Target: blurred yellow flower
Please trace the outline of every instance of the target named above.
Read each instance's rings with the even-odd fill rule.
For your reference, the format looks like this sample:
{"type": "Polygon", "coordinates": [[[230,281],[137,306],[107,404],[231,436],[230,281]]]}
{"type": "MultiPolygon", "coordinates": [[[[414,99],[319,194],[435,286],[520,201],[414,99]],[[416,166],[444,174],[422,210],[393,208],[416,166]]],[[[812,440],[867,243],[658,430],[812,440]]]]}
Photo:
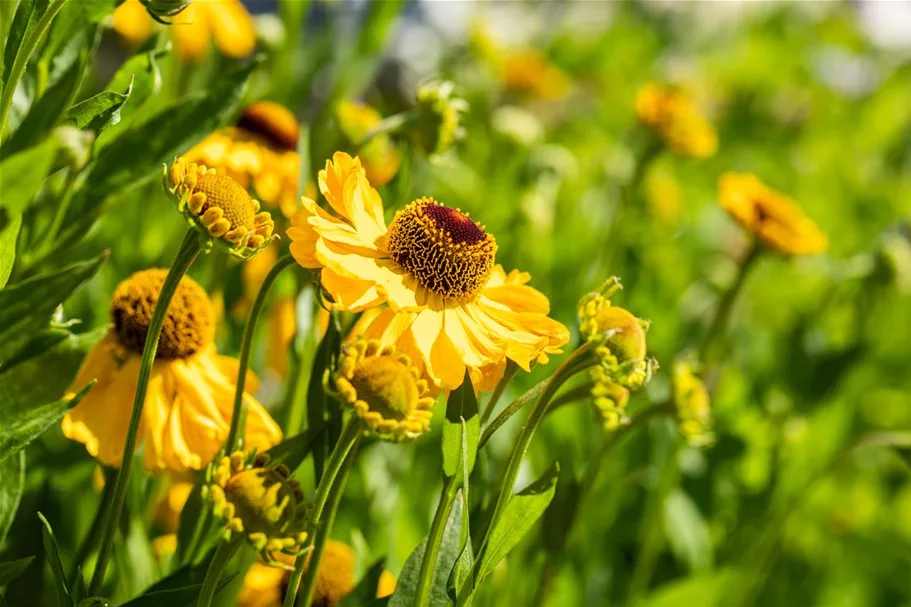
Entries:
{"type": "Polygon", "coordinates": [[[683,209],[683,195],[680,183],[671,173],[665,170],[650,170],[645,180],[645,194],[651,212],[663,223],[669,225],[674,225],[680,220],[683,209]]]}
{"type": "MultiPolygon", "coordinates": [[[[178,55],[186,61],[193,62],[201,60],[208,51],[212,40],[222,54],[235,58],[247,57],[256,47],[256,36],[252,18],[240,0],[197,0],[190,3],[179,15],[171,17],[172,33],[178,55]]],[[[139,0],[127,0],[114,11],[113,28],[130,46],[139,46],[152,34],[153,20],[139,0]]]]}
{"type": "Polygon", "coordinates": [[[303,199],[304,209],[295,216],[287,235],[291,238],[291,253],[302,267],[321,269],[321,285],[333,308],[354,313],[386,303],[390,306],[373,321],[364,336],[379,341],[382,346],[395,345],[423,368],[437,388],[452,389],[461,384],[466,368],[477,370],[510,359],[526,370],[546,351],[553,351],[568,342],[569,332],[563,325],[549,318],[549,302],[544,295],[525,284],[529,275],[516,273],[513,281],[493,262],[497,247],[494,238],[464,213],[427,198],[416,200],[397,213],[387,229],[381,199],[367,179],[359,160],[338,152],[319,175],[320,188],[334,213],[323,210],[313,200],[303,199]]]}
{"type": "Polygon", "coordinates": [[[354,412],[375,435],[386,440],[397,441],[412,440],[429,429],[434,399],[429,396],[427,382],[421,378],[421,370],[413,364],[407,355],[398,352],[391,346],[383,347],[375,340],[357,339],[343,346],[334,380],[336,389],[343,400],[353,408],[354,412]]]}
{"type": "Polygon", "coordinates": [[[169,168],[164,169],[164,188],[176,203],[179,211],[185,216],[189,225],[209,237],[209,243],[217,242],[236,258],[247,259],[266,248],[277,236],[273,234],[274,226],[270,213],[260,210],[260,204],[233,178],[220,174],[214,169],[178,158],[169,168]]]}
{"type": "Polygon", "coordinates": [[[778,251],[792,255],[816,254],[825,251],[828,246],[828,238],[810,218],[804,214],[793,199],[767,186],[754,175],[728,172],[722,175],[719,181],[719,201],[722,207],[743,227],[757,236],[762,243],[778,251]]]}
{"type": "MultiPolygon", "coordinates": [[[[399,170],[401,159],[399,152],[389,135],[384,133],[371,138],[369,142],[358,149],[358,156],[361,160],[369,182],[375,186],[382,186],[392,180],[399,170]]],[[[367,105],[343,99],[336,107],[336,114],[341,132],[352,147],[358,146],[368,133],[382,121],[382,116],[373,108],[367,105]]]]}
{"type": "Polygon", "coordinates": [[[558,100],[564,98],[570,90],[572,83],[571,79],[558,67],[554,64],[541,52],[533,49],[528,49],[509,53],[505,58],[500,69],[500,75],[507,89],[527,93],[541,99],[548,100],[558,100]]]}
{"type": "Polygon", "coordinates": [[[714,436],[711,430],[712,419],[709,392],[702,380],[695,374],[693,364],[685,361],[676,361],[673,370],[673,392],[680,430],[691,446],[705,446],[711,444],[714,440],[714,436]]]}
{"type": "Polygon", "coordinates": [[[287,217],[291,217],[299,208],[297,193],[299,179],[300,159],[297,149],[300,127],[292,112],[280,104],[261,100],[245,108],[236,125],[213,133],[188,151],[183,157],[187,161],[215,168],[219,174],[227,175],[256,194],[268,207],[277,208],[287,217]]]}
{"type": "Polygon", "coordinates": [[[640,121],[651,129],[670,146],[673,151],[679,155],[705,158],[713,156],[717,150],[717,136],[713,127],[699,110],[689,95],[681,89],[655,82],[649,82],[642,86],[637,93],[636,102],[636,112],[640,121]]]}
{"type": "MultiPolygon", "coordinates": [[[[312,606],[317,607],[336,607],[354,588],[354,564],[355,554],[352,548],[345,543],[329,539],[326,543],[319,568],[312,606]]],[[[237,600],[237,607],[281,607],[286,589],[288,573],[285,569],[255,563],[248,571],[243,581],[243,586],[237,600]]],[[[383,598],[392,594],[396,586],[396,577],[385,570],[379,578],[376,597],[383,598]]]]}
{"type": "MultiPolygon", "coordinates": [[[[165,318],[139,431],[137,446],[143,445],[143,463],[152,472],[198,470],[206,466],[221,448],[227,436],[231,418],[238,367],[236,359],[217,355],[213,341],[215,327],[214,312],[205,291],[189,277],[183,277],[165,318]]],[[[121,461],[130,415],[128,404],[133,401],[148,325],[167,271],[153,269],[135,273],[118,285],[112,298],[111,315],[114,326],[89,353],[72,386],[82,386],[93,380],[98,381],[80,403],[66,414],[62,422],[63,433],[70,439],[83,443],[90,454],[106,465],[118,467],[121,461]]],[[[250,394],[245,393],[248,410],[246,425],[246,444],[264,450],[281,441],[282,432],[266,411],[250,394]]],[[[255,390],[256,382],[251,377],[246,384],[255,390]]]]}

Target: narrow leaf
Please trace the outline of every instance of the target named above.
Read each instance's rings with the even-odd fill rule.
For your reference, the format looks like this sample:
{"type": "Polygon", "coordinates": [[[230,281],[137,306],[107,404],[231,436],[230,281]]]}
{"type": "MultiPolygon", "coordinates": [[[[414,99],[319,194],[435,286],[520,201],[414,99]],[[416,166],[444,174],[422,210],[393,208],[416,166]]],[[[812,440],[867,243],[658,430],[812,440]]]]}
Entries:
{"type": "Polygon", "coordinates": [[[32,36],[37,28],[39,22],[46,12],[50,4],[50,0],[20,0],[8,34],[0,72],[0,90],[5,91],[7,86],[16,86],[10,82],[12,68],[17,61],[28,60],[25,56],[29,49],[23,49],[23,43],[32,36]]]}
{"type": "Polygon", "coordinates": [[[16,409],[10,417],[4,417],[3,432],[0,436],[0,462],[13,455],[39,436],[49,427],[59,421],[67,411],[78,404],[84,396],[94,385],[94,381],[87,385],[69,399],[62,399],[52,403],[37,406],[29,410],[16,409]]]}
{"type": "Polygon", "coordinates": [[[0,290],[6,285],[12,270],[15,259],[17,241],[22,222],[22,215],[20,214],[9,216],[5,208],[0,207],[0,290]]]}
{"type": "Polygon", "coordinates": [[[24,490],[25,474],[25,451],[20,451],[18,457],[10,458],[0,463],[0,476],[3,480],[0,484],[0,545],[2,545],[12,524],[24,490]]]}
{"type": "Polygon", "coordinates": [[[34,333],[46,327],[55,309],[67,299],[77,287],[93,276],[107,257],[106,253],[94,259],[74,264],[52,272],[38,276],[5,288],[0,293],[0,361],[9,358],[31,338],[34,333]]]}
{"type": "Polygon", "coordinates": [[[118,124],[121,119],[120,112],[132,93],[133,81],[131,80],[123,94],[113,91],[104,91],[69,108],[62,119],[66,123],[70,123],[81,129],[88,128],[95,132],[99,133],[109,126],[118,124]]]}
{"type": "MultiPolygon", "coordinates": [[[[160,607],[166,605],[172,607],[189,607],[196,604],[199,594],[202,589],[202,584],[148,592],[121,605],[120,607],[160,607]]],[[[220,592],[238,576],[237,572],[221,578],[217,583],[215,597],[220,592]]]]}
{"type": "Polygon", "coordinates": [[[61,606],[65,605],[72,607],[74,603],[67,585],[66,576],[64,572],[64,568],[60,559],[57,542],[50,524],[44,516],[39,512],[38,516],[42,522],[43,526],[42,531],[42,538],[47,562],[50,567],[57,593],[57,604],[61,606]]]}
{"type": "Polygon", "coordinates": [[[369,604],[376,598],[379,581],[385,567],[385,558],[381,558],[372,564],[361,580],[349,594],[344,597],[337,607],[359,607],[369,604]]]}
{"type": "Polygon", "coordinates": [[[676,557],[685,563],[691,572],[704,572],[711,568],[713,560],[711,537],[708,525],[696,506],[687,494],[678,488],[666,497],[663,504],[663,519],[665,531],[670,546],[676,557]]]}
{"type": "Polygon", "coordinates": [[[2,218],[5,222],[21,214],[40,189],[51,167],[56,149],[56,141],[49,139],[40,144],[13,155],[4,157],[0,164],[0,179],[2,179],[2,218]]]}
{"type": "Polygon", "coordinates": [[[459,455],[463,440],[463,427],[467,441],[467,466],[469,474],[473,469],[476,457],[480,426],[478,411],[478,404],[468,372],[466,371],[464,379],[461,385],[450,393],[447,403],[446,414],[442,434],[443,466],[444,474],[448,477],[454,476],[461,472],[461,467],[459,455]]]}
{"type": "MultiPolygon", "coordinates": [[[[339,348],[340,336],[334,319],[330,319],[329,325],[317,349],[314,359],[307,392],[307,424],[309,428],[322,428],[328,423],[328,411],[331,405],[322,385],[324,372],[331,367],[332,358],[339,348]]],[[[330,443],[330,437],[328,432],[321,432],[314,440],[313,447],[313,459],[316,483],[318,483],[322,475],[325,462],[329,455],[330,443]]]]}
{"type": "Polygon", "coordinates": [[[478,584],[493,571],[496,566],[518,543],[542,515],[550,503],[553,497],[559,473],[559,466],[555,461],[540,479],[509,499],[500,518],[491,532],[488,543],[481,553],[479,570],[476,582],[478,584]]]}
{"type": "MultiPolygon", "coordinates": [[[[454,504],[445,526],[435,570],[428,605],[448,605],[448,600],[446,590],[446,585],[449,574],[455,561],[459,542],[459,531],[462,507],[461,502],[457,500],[454,504]]],[[[412,607],[415,600],[421,565],[423,560],[427,542],[426,538],[409,557],[406,562],[397,583],[396,589],[389,602],[389,607],[412,607]]]]}
{"type": "Polygon", "coordinates": [[[310,452],[316,440],[324,431],[323,427],[317,428],[309,428],[305,431],[271,448],[265,452],[274,464],[283,464],[293,471],[297,469],[305,459],[310,452]]]}
{"type": "Polygon", "coordinates": [[[7,585],[18,577],[23,572],[28,568],[35,558],[34,556],[0,563],[0,587],[7,585]]]}

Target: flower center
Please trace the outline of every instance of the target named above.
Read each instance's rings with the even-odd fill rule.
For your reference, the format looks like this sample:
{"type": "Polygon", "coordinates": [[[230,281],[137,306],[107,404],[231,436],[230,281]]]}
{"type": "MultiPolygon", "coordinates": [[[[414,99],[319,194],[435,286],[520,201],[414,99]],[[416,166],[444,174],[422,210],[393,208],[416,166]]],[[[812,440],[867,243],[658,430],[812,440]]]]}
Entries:
{"type": "MultiPolygon", "coordinates": [[[[215,314],[206,292],[191,278],[185,276],[179,284],[168,309],[161,333],[156,357],[163,359],[186,358],[198,352],[213,341],[215,328],[215,314]]],[[[118,285],[112,298],[111,315],[119,343],[140,355],[144,348],[151,317],[168,271],[161,269],[151,269],[135,273],[118,285]]]]}
{"type": "Polygon", "coordinates": [[[234,516],[242,520],[246,534],[261,532],[270,537],[284,533],[286,525],[291,522],[296,510],[298,497],[293,487],[286,483],[287,479],[272,468],[259,467],[246,469],[231,476],[227,481],[224,488],[226,501],[234,505],[234,516]]]}
{"type": "Polygon", "coordinates": [[[357,398],[366,402],[370,411],[378,413],[385,419],[393,419],[399,421],[406,419],[415,408],[417,402],[421,395],[415,378],[407,365],[395,358],[387,356],[365,358],[357,366],[350,381],[357,393],[357,398]]]}
{"type": "Polygon", "coordinates": [[[638,319],[626,310],[620,307],[610,306],[597,311],[596,321],[600,333],[610,333],[606,343],[611,350],[617,356],[620,361],[632,360],[636,361],[645,359],[646,353],[646,333],[638,319]]]}
{"type": "Polygon", "coordinates": [[[387,245],[393,261],[416,278],[422,286],[445,298],[460,299],[470,299],[482,289],[488,280],[492,271],[497,248],[495,240],[466,214],[442,205],[430,198],[423,198],[413,202],[397,214],[389,228],[387,245]]]}
{"type": "Polygon", "coordinates": [[[299,125],[293,114],[285,107],[274,102],[260,101],[252,104],[246,108],[237,123],[238,127],[248,132],[261,136],[274,146],[286,151],[296,151],[299,135],[299,125]]]}
{"type": "Polygon", "coordinates": [[[220,208],[231,225],[229,231],[242,227],[253,232],[255,225],[256,209],[253,201],[247,191],[235,180],[223,175],[208,173],[199,177],[194,191],[205,194],[205,201],[198,214],[202,217],[208,209],[215,207],[220,208]]]}

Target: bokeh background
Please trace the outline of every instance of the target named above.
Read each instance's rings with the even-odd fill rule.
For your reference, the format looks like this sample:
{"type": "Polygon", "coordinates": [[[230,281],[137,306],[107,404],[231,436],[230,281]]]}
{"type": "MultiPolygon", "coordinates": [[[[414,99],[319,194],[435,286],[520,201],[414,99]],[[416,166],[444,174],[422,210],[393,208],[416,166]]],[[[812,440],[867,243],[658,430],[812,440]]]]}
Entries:
{"type": "MultiPolygon", "coordinates": [[[[725,171],[750,172],[794,198],[831,239],[826,254],[796,259],[768,253],[755,266],[734,306],[722,356],[708,369],[716,442],[707,448],[674,448],[678,438],[671,424],[656,420],[605,454],[606,436],[587,401],[560,408],[535,437],[518,485],[533,481],[555,459],[563,465],[556,498],[546,516],[482,588],[475,605],[533,605],[548,584],[550,605],[911,606],[911,461],[907,450],[853,448],[865,437],[911,431],[911,7],[908,2],[665,2],[248,2],[264,61],[245,96],[284,103],[311,133],[302,173],[310,181],[334,149],[349,149],[333,109],[340,100],[360,100],[387,117],[413,106],[415,88],[429,77],[449,79],[471,108],[463,117],[465,136],[448,154],[429,158],[405,138],[395,139],[402,166],[381,192],[389,213],[424,195],[469,212],[497,237],[499,263],[531,272],[533,285],[551,299],[553,315],[576,331],[576,301],[611,276],[621,276],[625,288],[614,301],[650,322],[649,351],[663,366],[647,390],[633,397],[630,411],[668,399],[673,359],[697,346],[749,240],[717,203],[717,178],[725,171]],[[630,191],[649,134],[636,120],[634,101],[639,86],[653,80],[678,84],[690,92],[718,131],[718,152],[709,159],[683,158],[663,149],[630,191]]],[[[348,487],[333,535],[355,547],[359,572],[383,554],[395,574],[427,532],[440,488],[439,427],[412,446],[376,444],[363,451],[348,487]]],[[[87,236],[41,261],[45,268],[111,251],[101,271],[66,304],[66,318],[80,318],[79,333],[102,327],[115,284],[135,270],[168,265],[183,235],[183,220],[161,192],[154,165],[134,186],[107,200],[87,236]]],[[[53,430],[31,449],[26,495],[6,550],[34,554],[42,550],[35,509],[53,519],[64,559],[71,558],[98,502],[90,456],[53,430]]],[[[320,325],[314,293],[306,278],[287,276],[275,292],[255,353],[254,368],[265,379],[259,396],[281,420],[288,400],[304,390],[320,325]]],[[[269,265],[243,268],[212,254],[190,271],[220,302],[224,320],[219,335],[219,351],[236,354],[251,295],[269,265]]],[[[148,116],[189,92],[209,90],[238,61],[213,50],[195,62],[173,51],[160,58],[161,90],[140,111],[148,116]]],[[[80,96],[100,91],[135,46],[108,28],[80,96]]],[[[120,554],[138,590],[154,579],[158,566],[141,530],[120,554]]],[[[494,484],[523,417],[519,414],[486,447],[480,482],[494,484]]],[[[33,568],[6,593],[14,606],[41,587],[43,572],[33,568]]],[[[552,370],[554,363],[515,380],[502,402],[508,402],[552,370]]],[[[163,49],[172,33],[161,27],[149,43],[163,49]]],[[[131,497],[134,508],[150,490],[139,486],[131,497]]]]}

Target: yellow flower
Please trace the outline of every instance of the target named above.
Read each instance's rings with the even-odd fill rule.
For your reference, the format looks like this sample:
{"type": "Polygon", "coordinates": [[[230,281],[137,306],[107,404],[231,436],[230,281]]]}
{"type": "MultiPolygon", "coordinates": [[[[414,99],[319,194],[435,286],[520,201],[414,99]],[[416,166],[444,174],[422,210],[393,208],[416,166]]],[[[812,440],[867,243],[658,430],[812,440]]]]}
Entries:
{"type": "Polygon", "coordinates": [[[593,402],[595,409],[603,428],[608,431],[612,431],[630,422],[625,413],[630,396],[630,390],[612,381],[607,372],[601,366],[593,368],[591,376],[594,384],[592,390],[593,402]]]}
{"type": "MultiPolygon", "coordinates": [[[[354,550],[345,543],[329,539],[326,543],[318,571],[312,607],[335,607],[354,589],[355,555],[354,550]]],[[[256,563],[250,568],[243,581],[243,586],[237,601],[237,607],[281,607],[287,586],[288,572],[283,569],[256,563]]],[[[376,598],[383,598],[392,594],[396,585],[396,577],[385,570],[381,575],[378,584],[376,598]]]]}
{"type": "Polygon", "coordinates": [[[434,399],[429,396],[427,382],[421,378],[421,370],[412,364],[409,357],[390,346],[381,347],[378,341],[358,339],[353,342],[344,345],[334,378],[336,390],[375,435],[387,440],[398,441],[412,440],[429,429],[434,399]]]}
{"type": "Polygon", "coordinates": [[[711,430],[712,420],[709,392],[702,380],[695,374],[693,364],[681,360],[674,363],[673,374],[673,393],[681,432],[692,446],[705,446],[711,444],[714,440],[714,436],[711,430]]]}
{"type": "MultiPolygon", "coordinates": [[[[144,445],[143,463],[150,472],[200,470],[214,458],[227,437],[233,405],[238,366],[237,360],[217,354],[214,344],[214,312],[205,291],[189,277],[184,277],[169,307],[152,370],[137,443],[144,445]]],[[[78,405],[67,413],[62,422],[63,433],[69,438],[85,444],[87,451],[105,465],[120,465],[149,321],[167,272],[153,269],[135,273],[117,286],[112,300],[111,315],[114,326],[89,353],[72,386],[82,386],[94,379],[97,383],[78,405]]],[[[245,393],[248,409],[246,424],[246,445],[264,450],[281,441],[282,432],[266,411],[250,394],[245,393]]],[[[255,381],[246,385],[255,390],[255,381]]]]}
{"type": "MultiPolygon", "coordinates": [[[[177,14],[172,11],[162,14],[169,17],[177,52],[182,59],[192,62],[201,60],[207,53],[212,39],[220,52],[230,57],[241,58],[250,55],[256,47],[256,37],[252,18],[240,0],[196,0],[177,14]]],[[[132,46],[139,46],[152,34],[153,21],[140,0],[127,0],[115,10],[113,17],[114,30],[132,46]]],[[[155,4],[167,4],[167,0],[163,3],[150,0],[145,2],[152,11],[155,4]]]]}
{"type": "Polygon", "coordinates": [[[564,98],[570,90],[572,83],[570,79],[560,68],[555,65],[541,52],[533,49],[517,50],[506,55],[500,70],[500,75],[507,89],[527,93],[538,98],[546,100],[558,100],[564,98]]]}
{"type": "Polygon", "coordinates": [[[290,477],[290,472],[285,465],[269,465],[269,455],[235,451],[229,456],[224,456],[207,470],[207,483],[203,488],[203,497],[212,503],[213,514],[226,522],[221,538],[227,542],[235,532],[242,535],[268,565],[291,567],[276,559],[279,554],[294,556],[301,551],[309,535],[304,531],[307,512],[304,495],[299,483],[290,477]]]}
{"type": "Polygon", "coordinates": [[[291,253],[302,267],[321,269],[321,285],[333,308],[354,313],[387,303],[390,307],[382,312],[367,329],[364,336],[396,347],[422,366],[434,385],[447,390],[460,386],[467,368],[476,370],[511,359],[526,371],[545,351],[554,350],[568,342],[569,332],[563,325],[549,318],[549,302],[544,295],[527,285],[527,273],[506,274],[495,262],[496,240],[466,214],[426,198],[418,199],[397,213],[387,229],[381,197],[369,183],[359,160],[338,152],[319,175],[320,189],[334,212],[323,210],[313,200],[303,199],[304,209],[295,216],[287,235],[291,238],[291,253]]]}
{"type": "Polygon", "coordinates": [[[273,234],[274,224],[268,212],[260,212],[259,202],[251,198],[243,186],[229,176],[218,174],[216,170],[178,158],[169,169],[164,166],[164,186],[166,191],[174,200],[190,226],[208,236],[210,245],[213,239],[235,257],[247,259],[267,247],[278,236],[273,234]]]}
{"type": "Polygon", "coordinates": [[[585,295],[580,301],[578,307],[581,334],[584,340],[593,346],[600,365],[589,372],[594,383],[593,394],[596,399],[606,396],[616,403],[623,402],[625,407],[625,398],[618,394],[613,384],[635,391],[644,386],[650,379],[658,364],[655,360],[647,357],[646,333],[649,323],[638,318],[625,309],[613,305],[609,299],[613,293],[622,288],[619,279],[611,278],[596,291],[585,295]]]}
{"type": "Polygon", "coordinates": [[[179,525],[180,515],[194,486],[195,476],[192,472],[182,474],[172,474],[171,481],[163,498],[156,507],[155,516],[155,523],[166,533],[175,533],[179,525]]]}
{"type": "Polygon", "coordinates": [[[719,200],[722,207],[743,227],[754,234],[766,245],[781,252],[793,255],[814,254],[826,250],[828,243],[827,237],[810,218],[809,219],[791,198],[767,186],[752,174],[726,173],[719,180],[719,200]]]}
{"type": "Polygon", "coordinates": [[[651,129],[669,145],[674,152],[680,155],[704,158],[713,156],[717,149],[717,136],[713,127],[698,109],[689,95],[681,89],[654,82],[650,82],[639,88],[636,99],[636,110],[639,120],[651,129]]]}
{"type": "MultiPolygon", "coordinates": [[[[388,134],[381,134],[371,138],[367,144],[359,148],[358,155],[361,159],[368,179],[374,186],[381,186],[391,181],[398,171],[401,163],[400,154],[388,134]]],[[[336,107],[336,114],[340,128],[345,138],[351,146],[357,146],[382,120],[382,116],[373,108],[364,104],[343,100],[336,107]]]]}
{"type": "Polygon", "coordinates": [[[245,109],[235,126],[220,130],[210,135],[187,152],[183,157],[186,161],[215,168],[218,173],[228,176],[256,194],[268,207],[280,209],[285,216],[292,217],[299,207],[297,192],[299,179],[300,159],[297,149],[300,127],[293,113],[282,105],[266,101],[260,101],[252,104],[245,109]]]}

